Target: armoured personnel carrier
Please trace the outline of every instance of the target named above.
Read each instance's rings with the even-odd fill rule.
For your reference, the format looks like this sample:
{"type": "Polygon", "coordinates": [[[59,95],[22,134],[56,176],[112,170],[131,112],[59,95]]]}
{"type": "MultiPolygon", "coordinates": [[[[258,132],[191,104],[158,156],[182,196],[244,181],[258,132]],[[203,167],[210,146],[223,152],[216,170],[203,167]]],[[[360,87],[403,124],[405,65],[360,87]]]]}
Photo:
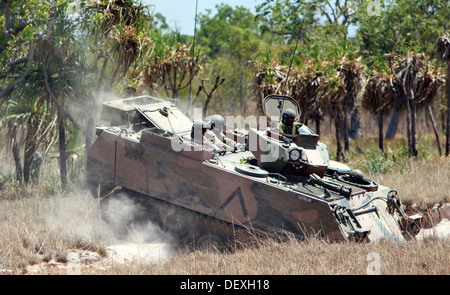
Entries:
{"type": "MultiPolygon", "coordinates": [[[[151,97],[143,96],[103,103],[102,116],[103,124],[98,125],[96,131],[97,137],[87,154],[87,182],[93,196],[101,199],[100,206],[106,208],[106,204],[114,199],[129,198],[143,210],[136,214],[127,222],[150,221],[171,234],[178,243],[192,245],[196,247],[213,246],[219,247],[231,240],[246,240],[255,233],[282,236],[287,232],[300,239],[312,234],[331,240],[375,241],[382,238],[400,242],[415,236],[420,230],[421,216],[407,216],[395,190],[378,184],[364,177],[361,172],[353,170],[347,166],[329,159],[327,146],[319,140],[319,136],[303,125],[294,136],[281,135],[276,127],[280,120],[283,110],[289,108],[300,114],[299,106],[291,97],[272,95],[266,98],[263,104],[268,124],[246,130],[236,130],[226,133],[239,142],[245,142],[245,149],[218,154],[194,144],[189,139],[193,122],[172,103],[151,97]]],[[[120,218],[110,214],[109,220],[120,218]]],[[[120,206],[116,213],[120,216],[120,206]]]]}

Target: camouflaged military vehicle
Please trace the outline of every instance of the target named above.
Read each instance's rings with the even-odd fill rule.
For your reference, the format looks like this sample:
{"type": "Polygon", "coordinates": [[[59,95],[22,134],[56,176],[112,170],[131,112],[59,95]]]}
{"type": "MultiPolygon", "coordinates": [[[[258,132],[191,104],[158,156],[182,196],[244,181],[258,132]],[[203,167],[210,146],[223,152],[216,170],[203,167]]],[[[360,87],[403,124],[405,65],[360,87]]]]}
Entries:
{"type": "MultiPolygon", "coordinates": [[[[300,114],[298,105],[291,97],[270,95],[263,102],[267,125],[243,130],[233,130],[227,133],[236,140],[245,142],[245,150],[217,154],[194,144],[188,140],[193,122],[172,103],[146,96],[103,103],[102,118],[104,123],[96,128],[97,139],[89,150],[87,158],[87,182],[93,196],[101,199],[100,206],[104,207],[111,200],[127,197],[144,209],[126,222],[150,221],[171,234],[178,243],[201,247],[213,245],[219,247],[230,241],[245,240],[256,234],[282,235],[288,233],[300,239],[313,235],[333,240],[375,241],[382,238],[400,242],[417,234],[420,229],[421,216],[406,216],[395,190],[378,184],[364,177],[361,172],[352,170],[347,166],[329,159],[327,146],[319,140],[319,136],[303,125],[295,136],[286,136],[278,132],[276,126],[280,120],[283,110],[289,108],[300,114]]],[[[114,212],[108,219],[119,218],[121,212],[114,212]]]]}

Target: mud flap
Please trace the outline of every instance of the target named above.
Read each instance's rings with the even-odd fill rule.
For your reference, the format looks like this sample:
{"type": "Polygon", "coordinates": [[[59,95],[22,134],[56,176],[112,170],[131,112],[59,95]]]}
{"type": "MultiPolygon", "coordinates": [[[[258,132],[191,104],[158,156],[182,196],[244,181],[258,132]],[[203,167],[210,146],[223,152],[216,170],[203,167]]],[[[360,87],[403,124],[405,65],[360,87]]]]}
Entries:
{"type": "Polygon", "coordinates": [[[422,226],[423,220],[423,216],[418,214],[410,216],[406,218],[402,218],[400,221],[400,225],[403,231],[408,233],[413,236],[415,236],[419,233],[422,226]]]}
{"type": "Polygon", "coordinates": [[[360,243],[366,243],[370,242],[370,241],[368,237],[371,231],[369,230],[357,230],[353,232],[349,237],[350,240],[360,243]]]}

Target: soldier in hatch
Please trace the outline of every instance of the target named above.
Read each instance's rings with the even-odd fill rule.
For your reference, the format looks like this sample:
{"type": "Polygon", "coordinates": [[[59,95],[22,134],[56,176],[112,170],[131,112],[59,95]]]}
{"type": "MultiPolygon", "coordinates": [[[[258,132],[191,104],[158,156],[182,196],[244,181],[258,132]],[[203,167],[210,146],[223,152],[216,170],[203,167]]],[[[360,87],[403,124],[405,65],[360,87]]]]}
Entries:
{"type": "Polygon", "coordinates": [[[222,153],[226,151],[226,147],[222,144],[220,142],[214,134],[209,130],[207,130],[211,128],[202,120],[195,120],[192,125],[192,129],[189,140],[193,143],[201,146],[207,150],[211,150],[217,153],[222,153]]]}
{"type": "Polygon", "coordinates": [[[217,114],[212,116],[210,121],[211,129],[206,132],[207,136],[213,136],[209,133],[215,134],[214,135],[217,139],[218,140],[214,143],[220,147],[224,147],[227,151],[236,151],[239,149],[243,149],[244,145],[240,144],[226,136],[223,132],[224,122],[224,118],[220,115],[217,114]]]}
{"type": "Polygon", "coordinates": [[[285,109],[282,114],[282,119],[280,123],[279,121],[278,127],[278,131],[283,135],[295,136],[299,133],[299,129],[303,126],[303,124],[298,122],[295,122],[296,113],[294,110],[290,109],[285,109]]]}

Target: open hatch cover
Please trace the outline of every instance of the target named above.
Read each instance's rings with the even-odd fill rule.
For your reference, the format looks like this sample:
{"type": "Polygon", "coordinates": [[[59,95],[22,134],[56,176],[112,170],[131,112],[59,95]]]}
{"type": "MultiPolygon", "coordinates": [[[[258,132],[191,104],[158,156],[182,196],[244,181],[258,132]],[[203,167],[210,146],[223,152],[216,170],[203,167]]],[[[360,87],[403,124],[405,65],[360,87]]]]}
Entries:
{"type": "Polygon", "coordinates": [[[269,95],[264,99],[263,104],[263,110],[266,116],[274,123],[278,123],[281,119],[283,111],[287,109],[293,109],[296,113],[296,121],[298,121],[300,116],[300,108],[297,102],[292,98],[287,96],[275,95],[269,95]]]}
{"type": "Polygon", "coordinates": [[[147,107],[137,107],[136,110],[147,120],[153,125],[158,128],[173,134],[183,132],[185,132],[192,129],[192,122],[189,118],[173,105],[169,103],[163,103],[161,104],[151,105],[147,107]]]}

